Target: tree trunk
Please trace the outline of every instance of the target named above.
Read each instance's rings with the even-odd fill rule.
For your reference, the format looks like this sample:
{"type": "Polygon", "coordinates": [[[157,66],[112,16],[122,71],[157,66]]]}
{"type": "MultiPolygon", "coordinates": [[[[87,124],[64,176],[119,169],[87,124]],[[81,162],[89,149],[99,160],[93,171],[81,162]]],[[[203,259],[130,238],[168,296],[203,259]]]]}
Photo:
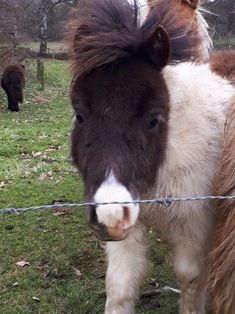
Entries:
{"type": "Polygon", "coordinates": [[[48,31],[47,24],[47,14],[44,14],[40,31],[40,44],[39,55],[44,58],[47,52],[47,41],[48,37],[47,35],[48,31]]]}
{"type": "Polygon", "coordinates": [[[44,90],[45,90],[45,78],[44,65],[43,61],[42,61],[39,59],[37,59],[37,79],[38,81],[41,85],[41,89],[44,90]]]}

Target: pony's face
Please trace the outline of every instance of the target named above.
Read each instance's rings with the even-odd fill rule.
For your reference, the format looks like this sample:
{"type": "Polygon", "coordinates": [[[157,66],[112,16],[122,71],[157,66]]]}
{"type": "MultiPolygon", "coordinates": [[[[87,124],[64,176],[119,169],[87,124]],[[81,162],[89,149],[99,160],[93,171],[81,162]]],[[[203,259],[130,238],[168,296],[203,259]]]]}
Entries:
{"type": "MultiPolygon", "coordinates": [[[[162,76],[151,64],[138,60],[124,60],[97,69],[74,84],[71,95],[75,118],[72,136],[72,157],[81,174],[84,181],[86,197],[90,201],[100,202],[111,201],[132,201],[141,197],[155,182],[158,168],[164,157],[167,135],[168,105],[168,92],[162,76]]],[[[138,205],[128,204],[130,205],[105,205],[87,208],[88,220],[90,225],[103,240],[111,239],[118,240],[125,238],[130,227],[136,223],[139,211],[138,205]]]]}

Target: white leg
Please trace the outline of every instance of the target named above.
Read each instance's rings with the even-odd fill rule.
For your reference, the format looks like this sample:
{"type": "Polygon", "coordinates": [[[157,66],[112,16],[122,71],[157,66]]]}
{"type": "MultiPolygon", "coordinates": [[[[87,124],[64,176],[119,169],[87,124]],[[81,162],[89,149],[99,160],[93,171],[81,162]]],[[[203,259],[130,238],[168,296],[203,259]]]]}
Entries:
{"type": "Polygon", "coordinates": [[[133,314],[135,311],[135,301],[138,296],[139,290],[139,285],[144,274],[147,268],[148,262],[147,263],[146,253],[148,249],[147,237],[148,231],[144,226],[139,224],[134,227],[126,239],[120,242],[108,242],[106,247],[108,260],[108,266],[106,278],[106,287],[107,297],[105,314],[133,314]]]}
{"type": "Polygon", "coordinates": [[[181,294],[180,314],[205,314],[205,281],[206,277],[205,254],[203,248],[198,247],[191,243],[186,243],[182,241],[177,247],[175,251],[174,266],[176,276],[181,287],[181,294]]]}

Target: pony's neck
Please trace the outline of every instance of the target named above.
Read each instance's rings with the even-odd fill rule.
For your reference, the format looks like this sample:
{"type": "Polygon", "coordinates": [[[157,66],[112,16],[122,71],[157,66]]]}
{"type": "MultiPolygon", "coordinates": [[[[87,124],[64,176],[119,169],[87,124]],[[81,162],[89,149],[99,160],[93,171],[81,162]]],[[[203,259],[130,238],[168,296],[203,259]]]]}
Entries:
{"type": "MultiPolygon", "coordinates": [[[[168,66],[162,72],[168,88],[170,99],[170,108],[168,124],[168,136],[164,161],[159,168],[155,186],[150,197],[156,197],[156,195],[190,196],[194,195],[204,195],[212,193],[212,183],[222,147],[222,143],[226,114],[234,94],[234,88],[228,81],[221,78],[209,70],[209,66],[205,64],[182,63],[175,66],[168,66]]],[[[173,210],[172,215],[177,216],[179,212],[173,210]]],[[[186,203],[185,206],[185,213],[188,214],[188,208],[186,203]]]]}
{"type": "Polygon", "coordinates": [[[170,99],[169,131],[168,138],[168,150],[166,160],[170,160],[167,169],[175,169],[177,163],[179,167],[185,167],[185,161],[187,164],[187,156],[191,156],[200,159],[200,153],[202,148],[209,143],[218,141],[219,133],[222,136],[225,121],[226,113],[234,93],[234,88],[227,80],[223,79],[209,70],[209,64],[182,63],[175,66],[167,66],[163,71],[163,76],[166,82],[168,88],[170,99]]]}

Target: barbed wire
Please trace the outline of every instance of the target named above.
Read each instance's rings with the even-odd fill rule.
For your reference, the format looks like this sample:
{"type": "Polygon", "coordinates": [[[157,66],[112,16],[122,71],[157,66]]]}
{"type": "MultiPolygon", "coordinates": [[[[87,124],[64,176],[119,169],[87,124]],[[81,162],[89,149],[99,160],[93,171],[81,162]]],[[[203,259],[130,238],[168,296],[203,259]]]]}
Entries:
{"type": "Polygon", "coordinates": [[[22,208],[14,208],[12,207],[8,208],[0,209],[0,215],[12,214],[13,213],[19,214],[22,212],[34,211],[39,210],[57,209],[64,208],[77,208],[89,206],[115,205],[141,204],[156,204],[160,205],[164,207],[168,207],[173,204],[177,202],[201,201],[210,200],[224,200],[235,201],[235,196],[197,196],[195,197],[161,197],[153,199],[140,200],[128,201],[114,202],[116,201],[110,202],[95,202],[73,203],[57,203],[50,205],[46,205],[34,206],[22,208]]]}

